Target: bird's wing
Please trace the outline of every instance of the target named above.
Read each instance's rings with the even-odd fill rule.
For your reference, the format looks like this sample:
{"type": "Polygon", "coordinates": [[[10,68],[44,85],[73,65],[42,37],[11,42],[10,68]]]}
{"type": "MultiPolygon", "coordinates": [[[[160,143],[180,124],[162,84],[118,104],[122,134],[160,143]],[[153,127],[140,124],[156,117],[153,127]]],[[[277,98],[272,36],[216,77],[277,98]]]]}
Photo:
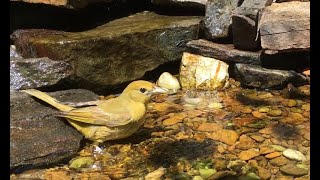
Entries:
{"type": "Polygon", "coordinates": [[[131,117],[130,113],[125,111],[113,113],[104,111],[103,109],[98,106],[93,106],[95,107],[87,107],[75,109],[72,110],[67,112],[60,112],[62,113],[57,116],[68,118],[72,120],[90,124],[97,125],[104,125],[110,127],[125,125],[129,123],[131,119],[131,117]]]}

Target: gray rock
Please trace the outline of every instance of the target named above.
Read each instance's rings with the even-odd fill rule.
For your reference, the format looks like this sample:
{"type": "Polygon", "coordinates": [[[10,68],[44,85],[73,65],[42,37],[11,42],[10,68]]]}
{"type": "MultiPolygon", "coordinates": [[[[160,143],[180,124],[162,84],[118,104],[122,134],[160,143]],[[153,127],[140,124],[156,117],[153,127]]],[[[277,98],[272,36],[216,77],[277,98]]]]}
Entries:
{"type": "Polygon", "coordinates": [[[236,14],[232,16],[232,23],[233,41],[234,45],[237,49],[246,50],[253,50],[253,51],[261,49],[259,32],[258,30],[258,26],[264,7],[272,4],[272,0],[244,0],[244,1],[241,6],[236,8],[235,13],[236,14]]]}
{"type": "Polygon", "coordinates": [[[242,85],[255,88],[262,89],[275,89],[282,88],[286,87],[288,83],[292,83],[292,84],[297,86],[309,83],[306,77],[293,71],[279,70],[262,68],[261,66],[245,64],[238,63],[236,64],[235,65],[235,71],[236,79],[241,82],[242,85]]]}
{"type": "Polygon", "coordinates": [[[185,51],[184,43],[197,38],[198,34],[198,28],[201,17],[197,16],[170,16],[160,15],[150,12],[143,12],[127,17],[115,20],[91,30],[87,31],[74,33],[57,31],[41,30],[29,30],[17,31],[13,33],[12,38],[18,50],[24,58],[47,57],[53,60],[65,60],[72,64],[74,75],[78,79],[72,83],[79,88],[84,88],[96,91],[103,89],[107,89],[123,83],[141,78],[146,72],[155,69],[160,65],[181,60],[182,52],[185,51]]]}
{"type": "Polygon", "coordinates": [[[256,21],[253,20],[243,15],[238,14],[232,16],[232,22],[233,42],[235,48],[243,50],[258,50],[260,47],[260,43],[257,34],[257,26],[256,21]]]}
{"type": "Polygon", "coordinates": [[[303,50],[310,51],[310,2],[304,2],[292,1],[294,2],[274,3],[270,6],[266,7],[262,15],[260,23],[261,45],[264,50],[273,51],[292,51],[303,50]]]}
{"type": "Polygon", "coordinates": [[[300,168],[293,164],[288,164],[286,165],[285,165],[281,167],[280,166],[280,171],[288,175],[297,176],[302,176],[308,174],[308,171],[306,169],[300,168]]]}
{"type": "MultiPolygon", "coordinates": [[[[57,111],[52,107],[42,102],[37,100],[22,92],[11,92],[10,95],[10,170],[17,169],[17,168],[21,170],[46,165],[54,164],[70,158],[77,153],[80,146],[80,142],[84,137],[74,128],[69,125],[68,122],[61,118],[61,119],[54,116],[57,111]]],[[[47,93],[51,96],[56,98],[61,101],[72,102],[81,102],[95,100],[99,97],[90,91],[77,89],[79,90],[69,90],[47,93]]]]}
{"type": "Polygon", "coordinates": [[[217,40],[225,38],[230,38],[232,35],[231,27],[232,21],[231,17],[232,17],[233,12],[238,5],[239,4],[239,0],[208,0],[207,4],[206,5],[205,16],[204,20],[201,24],[205,38],[209,40],[217,40]]]}
{"type": "Polygon", "coordinates": [[[48,58],[44,57],[45,58],[33,58],[29,59],[17,58],[10,58],[10,90],[18,90],[25,89],[38,88],[58,85],[60,82],[68,78],[72,73],[72,67],[68,63],[61,61],[53,61],[48,58]]]}
{"type": "Polygon", "coordinates": [[[231,44],[220,44],[208,41],[203,39],[198,39],[200,40],[193,40],[189,42],[186,44],[187,50],[188,51],[192,53],[199,54],[203,56],[215,58],[224,61],[229,62],[233,62],[249,64],[257,64],[255,65],[261,64],[260,59],[261,51],[257,52],[244,51],[233,48],[235,47],[231,44]]]}

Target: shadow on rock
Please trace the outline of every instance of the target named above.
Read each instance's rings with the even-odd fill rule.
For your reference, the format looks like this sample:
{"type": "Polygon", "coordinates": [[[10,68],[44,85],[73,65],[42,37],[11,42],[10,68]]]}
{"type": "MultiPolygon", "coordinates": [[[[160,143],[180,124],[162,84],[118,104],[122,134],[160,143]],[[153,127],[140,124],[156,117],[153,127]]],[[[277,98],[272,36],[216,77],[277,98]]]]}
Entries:
{"type": "Polygon", "coordinates": [[[201,142],[192,140],[168,141],[161,143],[156,144],[153,148],[149,157],[149,159],[151,163],[157,166],[168,167],[175,164],[183,159],[188,160],[194,160],[198,158],[205,158],[211,155],[215,150],[215,145],[213,140],[207,139],[201,142]]]}
{"type": "Polygon", "coordinates": [[[288,124],[279,123],[279,124],[273,126],[272,129],[272,133],[282,139],[289,139],[297,137],[297,136],[299,133],[299,131],[294,125],[288,124]]]}

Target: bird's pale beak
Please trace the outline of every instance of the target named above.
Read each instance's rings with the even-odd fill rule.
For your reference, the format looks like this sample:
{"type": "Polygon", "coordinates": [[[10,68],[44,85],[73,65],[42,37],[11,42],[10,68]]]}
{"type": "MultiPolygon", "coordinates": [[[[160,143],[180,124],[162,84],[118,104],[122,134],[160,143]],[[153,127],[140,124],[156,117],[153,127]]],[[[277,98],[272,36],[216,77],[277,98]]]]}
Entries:
{"type": "Polygon", "coordinates": [[[153,94],[159,94],[164,93],[168,93],[168,90],[157,86],[154,86],[151,92],[153,94]]]}

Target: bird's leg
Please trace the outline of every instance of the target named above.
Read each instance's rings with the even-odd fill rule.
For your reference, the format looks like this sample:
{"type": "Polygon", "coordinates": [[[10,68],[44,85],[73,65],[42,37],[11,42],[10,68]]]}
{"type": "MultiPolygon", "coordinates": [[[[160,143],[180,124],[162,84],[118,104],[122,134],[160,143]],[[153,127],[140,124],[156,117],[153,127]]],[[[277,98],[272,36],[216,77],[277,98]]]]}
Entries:
{"type": "Polygon", "coordinates": [[[78,107],[91,106],[98,105],[96,104],[100,101],[97,100],[95,101],[80,102],[74,103],[76,102],[63,102],[62,104],[68,105],[74,107],[78,107]]]}

